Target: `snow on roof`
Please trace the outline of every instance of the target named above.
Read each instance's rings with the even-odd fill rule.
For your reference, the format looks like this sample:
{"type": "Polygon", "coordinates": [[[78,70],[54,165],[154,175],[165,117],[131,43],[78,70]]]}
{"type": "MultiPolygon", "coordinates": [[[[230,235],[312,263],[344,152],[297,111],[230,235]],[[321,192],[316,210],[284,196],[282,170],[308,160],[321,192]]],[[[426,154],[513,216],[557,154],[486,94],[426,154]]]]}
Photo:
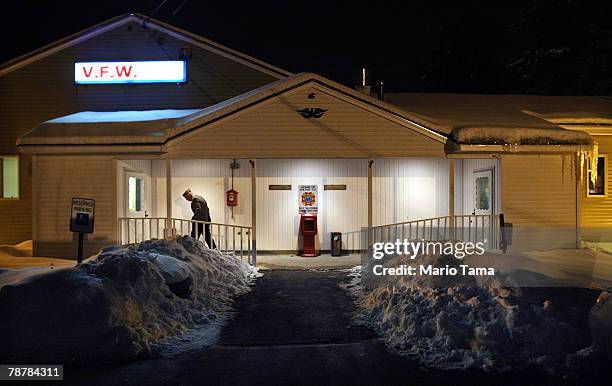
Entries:
{"type": "Polygon", "coordinates": [[[82,144],[143,143],[159,143],[166,139],[168,130],[189,121],[189,117],[203,110],[199,109],[185,109],[183,110],[162,110],[128,111],[98,112],[89,111],[81,112],[49,120],[36,127],[19,138],[18,144],[82,144]]]}
{"type": "Polygon", "coordinates": [[[582,131],[564,129],[558,125],[562,122],[596,122],[612,121],[612,100],[602,97],[529,96],[516,95],[445,94],[441,93],[387,93],[384,99],[399,106],[416,117],[428,122],[442,132],[452,137],[457,143],[474,144],[528,144],[532,145],[551,144],[592,144],[592,138],[582,131]]]}
{"type": "Polygon", "coordinates": [[[386,114],[391,114],[413,129],[434,137],[441,142],[445,142],[446,138],[419,121],[413,120],[411,116],[398,107],[371,97],[312,73],[301,73],[268,84],[203,109],[100,112],[82,112],[44,122],[18,139],[18,145],[106,144],[163,144],[177,137],[210,123],[229,116],[238,111],[300,86],[312,83],[318,83],[364,102],[386,114]]]}
{"type": "Polygon", "coordinates": [[[397,119],[410,128],[442,142],[449,137],[457,144],[508,145],[592,145],[592,137],[581,131],[564,129],[550,117],[569,119],[612,119],[612,103],[609,99],[592,97],[549,97],[455,94],[387,94],[386,102],[371,97],[312,73],[301,73],[268,84],[203,109],[97,112],[83,112],[47,121],[19,138],[18,145],[76,144],[164,144],[186,133],[230,116],[236,112],[308,83],[317,83],[355,99],[397,119]]]}
{"type": "Polygon", "coordinates": [[[76,113],[47,121],[47,123],[63,123],[67,124],[76,123],[102,123],[150,121],[163,120],[169,120],[177,118],[182,118],[199,111],[199,109],[186,109],[182,110],[158,110],[136,111],[123,111],[101,112],[88,111],[76,113]]]}

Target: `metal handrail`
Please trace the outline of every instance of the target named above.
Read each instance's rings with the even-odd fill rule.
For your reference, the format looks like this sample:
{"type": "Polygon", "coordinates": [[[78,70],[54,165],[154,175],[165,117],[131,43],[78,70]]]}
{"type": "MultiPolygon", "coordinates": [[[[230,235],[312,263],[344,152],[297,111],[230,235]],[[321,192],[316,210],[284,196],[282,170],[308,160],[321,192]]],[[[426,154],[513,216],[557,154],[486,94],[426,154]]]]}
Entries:
{"type": "Polygon", "coordinates": [[[118,230],[117,239],[120,245],[124,245],[137,243],[152,239],[161,239],[169,235],[190,235],[195,224],[201,224],[204,226],[210,226],[212,237],[215,242],[218,249],[225,252],[233,253],[242,259],[247,258],[250,263],[252,259],[251,236],[252,230],[251,226],[227,224],[195,220],[190,220],[178,218],[170,218],[169,220],[165,217],[118,217],[118,230]]]}
{"type": "Polygon", "coordinates": [[[246,256],[250,263],[252,259],[251,252],[251,239],[252,227],[250,226],[227,224],[189,219],[175,218],[171,218],[171,223],[174,234],[179,234],[190,235],[195,224],[209,225],[212,237],[218,249],[227,252],[231,252],[237,255],[239,254],[242,260],[246,256]],[[187,223],[186,232],[183,232],[184,228],[187,223]],[[238,228],[238,234],[235,233],[238,228]],[[178,221],[179,227],[176,226],[178,221]],[[215,234],[215,228],[217,232],[215,234]],[[245,244],[246,237],[246,246],[245,244]]]}
{"type": "Polygon", "coordinates": [[[421,219],[413,220],[402,222],[393,223],[374,226],[372,226],[373,229],[378,228],[394,226],[405,225],[412,223],[423,222],[434,220],[442,219],[450,217],[451,216],[439,216],[441,217],[436,217],[421,219]]]}
{"type": "Polygon", "coordinates": [[[491,214],[492,215],[462,214],[460,215],[435,217],[388,224],[373,226],[371,235],[372,239],[372,243],[376,242],[385,241],[389,242],[394,239],[404,239],[432,241],[451,240],[457,240],[467,242],[476,242],[481,241],[485,243],[485,247],[489,250],[498,249],[500,232],[499,227],[499,215],[491,214]]]}

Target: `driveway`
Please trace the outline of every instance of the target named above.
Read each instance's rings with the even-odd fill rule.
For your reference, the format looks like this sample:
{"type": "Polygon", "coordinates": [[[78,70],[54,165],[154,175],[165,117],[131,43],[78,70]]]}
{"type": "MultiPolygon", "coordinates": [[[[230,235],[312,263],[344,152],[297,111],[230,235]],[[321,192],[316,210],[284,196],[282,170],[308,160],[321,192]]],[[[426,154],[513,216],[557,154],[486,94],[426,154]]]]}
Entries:
{"type": "Polygon", "coordinates": [[[153,358],[120,365],[65,370],[65,378],[68,384],[125,385],[158,385],[169,384],[192,385],[233,385],[320,384],[383,385],[396,384],[419,385],[472,385],[481,384],[514,385],[541,384],[546,381],[560,384],[558,380],[546,380],[543,374],[506,374],[497,377],[480,373],[431,371],[425,370],[412,360],[389,353],[381,339],[368,329],[350,322],[354,307],[351,297],[339,285],[346,277],[346,273],[339,271],[305,271],[269,270],[259,279],[251,292],[241,297],[236,304],[237,315],[223,330],[217,346],[199,349],[168,358],[153,358]]]}

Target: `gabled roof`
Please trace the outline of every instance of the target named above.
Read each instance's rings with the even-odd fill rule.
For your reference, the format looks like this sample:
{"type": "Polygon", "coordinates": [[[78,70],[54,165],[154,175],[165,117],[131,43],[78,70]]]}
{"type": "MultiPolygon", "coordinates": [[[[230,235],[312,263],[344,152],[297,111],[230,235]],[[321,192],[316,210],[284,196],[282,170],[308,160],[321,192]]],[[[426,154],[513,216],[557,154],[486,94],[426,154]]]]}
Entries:
{"type": "Polygon", "coordinates": [[[198,35],[181,29],[150,17],[136,13],[129,13],[105,21],[69,36],[56,41],[31,52],[8,61],[0,65],[0,76],[4,75],[29,64],[104,33],[115,29],[131,22],[137,22],[149,28],[158,30],[180,40],[188,42],[194,45],[250,67],[280,79],[292,75],[289,72],[240,52],[229,48],[198,35]]]}
{"type": "Polygon", "coordinates": [[[372,97],[312,73],[301,73],[268,84],[203,109],[139,111],[133,112],[83,112],[45,122],[19,138],[18,143],[22,149],[33,146],[88,146],[93,145],[120,146],[139,145],[156,147],[156,151],[163,151],[167,146],[177,142],[191,133],[235,116],[242,111],[249,109],[276,97],[281,97],[292,90],[311,84],[318,85],[334,92],[340,99],[400,125],[409,131],[418,133],[445,145],[448,152],[493,151],[491,147],[481,146],[532,145],[542,151],[553,151],[544,147],[554,146],[562,150],[559,146],[591,146],[592,137],[583,131],[568,130],[533,114],[518,110],[515,106],[492,102],[484,96],[480,98],[459,94],[404,94],[401,100],[392,94],[388,99],[402,107],[372,97]],[[471,149],[472,145],[480,146],[477,150],[471,149]]]}
{"type": "Polygon", "coordinates": [[[163,110],[122,112],[83,112],[47,121],[20,137],[17,142],[19,146],[54,145],[154,145],[163,146],[185,135],[208,125],[230,117],[234,114],[299,87],[314,83],[331,89],[354,103],[358,103],[374,113],[385,117],[413,131],[420,133],[440,143],[445,143],[447,137],[427,127],[426,122],[418,121],[398,107],[371,97],[315,74],[309,73],[301,73],[268,84],[203,109],[185,110],[163,110]]]}

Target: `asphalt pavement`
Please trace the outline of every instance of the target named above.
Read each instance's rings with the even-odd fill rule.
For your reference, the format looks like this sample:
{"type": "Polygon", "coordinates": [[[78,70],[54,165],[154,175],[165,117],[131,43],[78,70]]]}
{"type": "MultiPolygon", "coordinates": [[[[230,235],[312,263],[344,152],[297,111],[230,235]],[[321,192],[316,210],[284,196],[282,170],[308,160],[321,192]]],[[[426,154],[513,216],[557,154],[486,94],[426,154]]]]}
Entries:
{"type": "Polygon", "coordinates": [[[371,330],[352,321],[355,305],[347,292],[339,286],[346,279],[346,271],[271,270],[258,280],[252,291],[240,297],[235,304],[236,316],[223,330],[218,344],[213,347],[204,347],[175,356],[144,359],[125,364],[65,369],[65,384],[111,385],[349,385],[520,385],[549,383],[560,384],[558,380],[549,379],[543,374],[505,374],[497,376],[478,372],[434,371],[425,369],[412,360],[389,352],[380,338],[371,330]]]}

